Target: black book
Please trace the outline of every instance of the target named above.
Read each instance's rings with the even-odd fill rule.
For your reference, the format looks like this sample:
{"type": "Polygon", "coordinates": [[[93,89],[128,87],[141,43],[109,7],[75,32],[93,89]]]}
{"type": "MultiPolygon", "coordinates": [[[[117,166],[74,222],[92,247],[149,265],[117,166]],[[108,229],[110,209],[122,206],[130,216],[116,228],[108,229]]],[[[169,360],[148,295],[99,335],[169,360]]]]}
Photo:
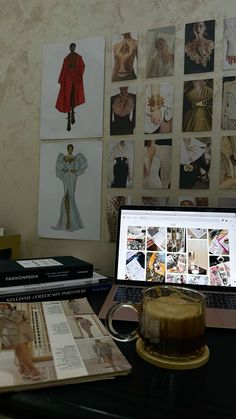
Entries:
{"type": "Polygon", "coordinates": [[[41,258],[30,259],[8,260],[0,261],[0,287],[23,285],[46,282],[64,281],[70,279],[91,278],[93,275],[93,265],[89,263],[72,256],[57,256],[59,257],[41,258]]]}

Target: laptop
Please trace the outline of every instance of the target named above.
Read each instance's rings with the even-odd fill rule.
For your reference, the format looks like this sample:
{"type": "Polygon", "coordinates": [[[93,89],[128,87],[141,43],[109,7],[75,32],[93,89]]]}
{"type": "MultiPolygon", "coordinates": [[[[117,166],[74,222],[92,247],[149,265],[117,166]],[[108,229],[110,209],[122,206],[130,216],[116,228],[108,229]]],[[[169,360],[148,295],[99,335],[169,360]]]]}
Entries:
{"type": "MultiPolygon", "coordinates": [[[[206,295],[206,323],[208,327],[236,328],[236,210],[231,208],[173,207],[163,207],[126,205],[119,208],[118,217],[114,282],[99,313],[99,318],[105,318],[110,307],[119,301],[140,301],[140,292],[147,287],[168,284],[179,286],[184,286],[198,290],[206,295]]],[[[116,312],[114,319],[121,320],[137,320],[137,314],[129,308],[122,308],[116,312]]]]}

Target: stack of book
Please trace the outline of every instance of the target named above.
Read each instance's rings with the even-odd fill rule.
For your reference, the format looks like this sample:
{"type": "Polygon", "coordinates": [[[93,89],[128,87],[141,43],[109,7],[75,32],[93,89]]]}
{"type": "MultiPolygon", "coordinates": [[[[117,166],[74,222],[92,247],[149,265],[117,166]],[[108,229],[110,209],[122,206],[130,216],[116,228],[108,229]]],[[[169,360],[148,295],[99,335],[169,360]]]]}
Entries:
{"type": "Polygon", "coordinates": [[[111,283],[110,279],[93,271],[93,265],[89,263],[72,256],[61,256],[57,257],[0,261],[0,300],[12,302],[29,301],[37,301],[73,298],[84,296],[92,292],[109,290],[111,283]]]}

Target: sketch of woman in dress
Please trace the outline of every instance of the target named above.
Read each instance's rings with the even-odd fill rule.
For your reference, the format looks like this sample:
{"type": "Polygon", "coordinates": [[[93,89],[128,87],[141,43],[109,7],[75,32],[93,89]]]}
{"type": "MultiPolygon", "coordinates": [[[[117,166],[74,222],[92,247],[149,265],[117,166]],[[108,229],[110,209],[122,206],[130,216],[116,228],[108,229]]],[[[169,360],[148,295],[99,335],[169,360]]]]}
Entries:
{"type": "Polygon", "coordinates": [[[210,131],[212,128],[212,113],[213,91],[213,79],[206,80],[198,80],[188,81],[184,82],[184,89],[183,112],[183,132],[192,131],[210,131]]]}
{"type": "Polygon", "coordinates": [[[137,77],[135,72],[134,65],[137,59],[137,52],[138,44],[137,40],[133,38],[130,32],[120,34],[123,36],[123,39],[117,43],[114,44],[113,49],[113,55],[114,63],[112,73],[112,82],[118,81],[131,80],[136,79],[137,77]]]}
{"type": "Polygon", "coordinates": [[[149,49],[147,53],[146,76],[148,78],[154,78],[164,76],[169,76],[173,75],[174,71],[174,45],[175,27],[167,27],[165,28],[151,30],[147,31],[147,48],[149,49]]]}
{"type": "Polygon", "coordinates": [[[185,30],[185,58],[184,73],[187,74],[196,73],[209,72],[214,70],[214,35],[215,21],[215,20],[203,22],[205,21],[196,22],[191,24],[187,24],[185,30]],[[208,36],[211,38],[209,40],[208,36]]]}
{"type": "Polygon", "coordinates": [[[171,162],[171,140],[145,140],[144,145],[144,167],[143,188],[170,188],[171,162]]]}
{"type": "Polygon", "coordinates": [[[74,156],[73,153],[74,147],[71,143],[67,147],[68,154],[59,153],[56,163],[56,175],[63,183],[64,191],[64,195],[61,202],[60,213],[59,219],[57,224],[53,229],[57,230],[61,230],[74,231],[80,229],[84,227],[77,206],[75,198],[76,181],[78,177],[84,174],[88,166],[87,160],[83,154],[79,153],[74,156]]]}

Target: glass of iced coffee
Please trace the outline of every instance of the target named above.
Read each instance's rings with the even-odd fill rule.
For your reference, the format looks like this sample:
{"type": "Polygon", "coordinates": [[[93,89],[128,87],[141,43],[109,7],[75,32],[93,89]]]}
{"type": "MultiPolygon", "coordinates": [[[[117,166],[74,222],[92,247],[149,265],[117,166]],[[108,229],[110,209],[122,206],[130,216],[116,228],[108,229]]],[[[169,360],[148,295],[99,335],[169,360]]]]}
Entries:
{"type": "Polygon", "coordinates": [[[138,337],[144,351],[152,356],[156,356],[170,360],[191,360],[202,356],[205,350],[205,299],[204,295],[194,290],[183,287],[163,285],[151,287],[144,290],[139,304],[127,303],[119,303],[113,306],[107,314],[106,325],[113,338],[122,341],[129,341],[138,337]],[[130,333],[122,335],[114,329],[112,319],[115,311],[124,306],[128,307],[138,312],[138,327],[130,333]]]}

